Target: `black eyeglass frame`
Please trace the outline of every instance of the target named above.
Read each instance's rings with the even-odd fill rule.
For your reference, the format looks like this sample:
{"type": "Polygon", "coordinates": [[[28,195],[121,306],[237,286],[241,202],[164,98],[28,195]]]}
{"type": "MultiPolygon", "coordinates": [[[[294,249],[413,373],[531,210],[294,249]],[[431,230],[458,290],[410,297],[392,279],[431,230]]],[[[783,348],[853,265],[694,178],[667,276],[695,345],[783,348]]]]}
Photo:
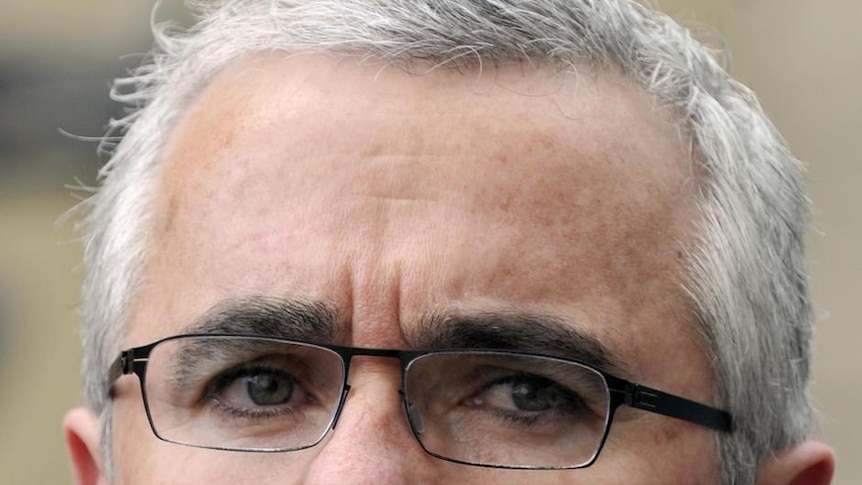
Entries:
{"type": "Polygon", "coordinates": [[[155,436],[164,441],[183,445],[209,449],[246,452],[286,452],[312,448],[321,442],[329,432],[335,428],[345,403],[350,387],[348,381],[350,364],[353,356],[363,356],[400,359],[402,385],[399,391],[411,431],[425,452],[445,461],[481,467],[509,469],[575,469],[588,467],[596,461],[607,439],[617,408],[624,405],[649,412],[679,419],[723,432],[733,432],[732,416],[728,412],[617,377],[587,362],[571,358],[506,349],[385,349],[354,347],[296,339],[258,335],[227,333],[194,333],[169,336],[146,345],[123,350],[108,370],[108,392],[110,397],[114,398],[114,384],[123,375],[134,374],[138,376],[144,405],[150,426],[155,436]],[[479,354],[483,353],[546,358],[581,365],[601,375],[607,386],[610,396],[607,415],[603,433],[595,452],[587,462],[571,466],[510,466],[469,462],[442,456],[427,448],[419,436],[405,397],[405,386],[408,369],[411,363],[421,357],[431,354],[479,354]],[[153,420],[146,393],[146,373],[149,356],[152,350],[161,343],[185,338],[220,338],[259,339],[324,348],[341,356],[343,367],[343,380],[340,398],[329,425],[315,442],[303,447],[284,449],[242,449],[197,445],[173,441],[160,435],[153,420]]]}

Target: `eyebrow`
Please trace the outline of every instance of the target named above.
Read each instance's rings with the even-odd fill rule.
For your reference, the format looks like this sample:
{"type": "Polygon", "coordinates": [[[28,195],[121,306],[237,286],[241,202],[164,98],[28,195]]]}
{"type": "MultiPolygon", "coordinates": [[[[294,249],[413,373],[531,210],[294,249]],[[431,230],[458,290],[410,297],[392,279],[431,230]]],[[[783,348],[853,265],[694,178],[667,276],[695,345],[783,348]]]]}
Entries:
{"type": "Polygon", "coordinates": [[[332,341],[335,337],[337,330],[336,312],[333,308],[319,301],[291,300],[273,297],[255,296],[225,301],[214,307],[185,328],[184,333],[191,334],[239,334],[255,336],[310,340],[325,342],[332,341]]]}
{"type": "Polygon", "coordinates": [[[579,360],[611,373],[629,374],[622,358],[593,336],[588,335],[557,317],[513,311],[468,313],[439,311],[424,316],[415,332],[411,332],[411,339],[416,346],[424,348],[513,350],[579,360]]]}
{"type": "MultiPolygon", "coordinates": [[[[325,342],[333,340],[337,329],[337,322],[334,309],[321,302],[255,296],[225,301],[212,308],[184,329],[184,334],[235,334],[258,337],[267,337],[325,342]]],[[[202,367],[206,368],[209,362],[216,362],[224,356],[265,347],[250,341],[229,341],[214,339],[187,342],[172,365],[169,380],[176,389],[185,389],[202,367]]]]}

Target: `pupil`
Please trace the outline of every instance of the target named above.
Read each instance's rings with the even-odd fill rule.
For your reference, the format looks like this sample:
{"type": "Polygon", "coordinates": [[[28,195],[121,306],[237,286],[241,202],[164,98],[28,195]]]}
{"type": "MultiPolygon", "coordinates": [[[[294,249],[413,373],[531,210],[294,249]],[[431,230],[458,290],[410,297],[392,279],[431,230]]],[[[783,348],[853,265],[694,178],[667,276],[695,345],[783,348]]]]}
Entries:
{"type": "Polygon", "coordinates": [[[247,385],[247,391],[250,398],[254,404],[261,406],[270,406],[283,404],[289,400],[293,392],[293,384],[290,380],[278,377],[271,374],[259,374],[248,378],[247,385]]]}
{"type": "Polygon", "coordinates": [[[512,384],[512,401],[521,411],[538,412],[548,410],[558,405],[564,398],[558,386],[552,382],[547,380],[533,379],[522,379],[512,384]]]}

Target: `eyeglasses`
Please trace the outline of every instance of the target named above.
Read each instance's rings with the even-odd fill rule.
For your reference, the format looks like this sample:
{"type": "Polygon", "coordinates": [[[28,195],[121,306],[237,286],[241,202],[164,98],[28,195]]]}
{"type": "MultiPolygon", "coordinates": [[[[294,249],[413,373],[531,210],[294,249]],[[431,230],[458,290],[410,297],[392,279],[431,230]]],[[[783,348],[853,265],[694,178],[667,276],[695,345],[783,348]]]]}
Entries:
{"type": "Polygon", "coordinates": [[[110,368],[110,389],[120,376],[133,373],[139,377],[145,409],[154,434],[163,441],[204,448],[239,451],[282,452],[315,447],[336,424],[350,388],[347,378],[352,356],[396,358],[401,361],[403,405],[413,434],[427,453],[450,462],[489,467],[527,469],[565,469],[587,467],[594,462],[606,440],[615,410],[622,404],[729,432],[732,418],[726,412],[619,378],[581,361],[503,350],[403,350],[362,348],[233,334],[196,334],[175,336],[123,351],[110,368]]]}

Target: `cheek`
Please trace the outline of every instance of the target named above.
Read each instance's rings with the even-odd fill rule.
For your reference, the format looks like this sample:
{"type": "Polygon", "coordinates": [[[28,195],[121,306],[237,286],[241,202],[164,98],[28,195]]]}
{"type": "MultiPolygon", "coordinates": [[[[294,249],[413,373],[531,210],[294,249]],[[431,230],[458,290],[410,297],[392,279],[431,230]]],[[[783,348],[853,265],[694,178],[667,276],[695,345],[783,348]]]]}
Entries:
{"type": "Polygon", "coordinates": [[[654,483],[671,483],[683,485],[690,484],[714,485],[718,483],[716,454],[711,432],[695,428],[694,425],[678,424],[674,422],[664,426],[640,440],[638,458],[641,469],[656,478],[654,483]]]}
{"type": "Polygon", "coordinates": [[[159,467],[153,467],[158,460],[156,451],[161,444],[152,431],[143,408],[140,394],[137,390],[130,392],[132,379],[128,378],[124,383],[123,387],[118,386],[118,394],[124,396],[113,403],[113,422],[112,426],[113,448],[113,462],[115,475],[119,483],[143,483],[146,477],[159,473],[159,467]]]}
{"type": "Polygon", "coordinates": [[[279,453],[244,453],[199,449],[165,443],[162,448],[153,450],[147,468],[140,467],[136,474],[124,477],[119,483],[164,484],[241,484],[252,483],[261,485],[301,483],[307,472],[310,459],[306,452],[279,453]]]}
{"type": "Polygon", "coordinates": [[[209,483],[213,484],[248,483],[266,484],[271,483],[300,483],[315,453],[314,449],[290,453],[242,453],[203,449],[165,442],[157,438],[151,429],[138,392],[133,392],[128,383],[124,383],[122,397],[115,402],[113,422],[113,458],[116,483],[125,484],[172,484],[209,483]]]}
{"type": "Polygon", "coordinates": [[[128,385],[122,388],[123,397],[114,403],[113,432],[114,445],[113,455],[116,483],[127,484],[223,483],[218,476],[227,470],[218,458],[208,451],[165,442],[157,438],[150,427],[139,392],[131,393],[128,385]]]}

